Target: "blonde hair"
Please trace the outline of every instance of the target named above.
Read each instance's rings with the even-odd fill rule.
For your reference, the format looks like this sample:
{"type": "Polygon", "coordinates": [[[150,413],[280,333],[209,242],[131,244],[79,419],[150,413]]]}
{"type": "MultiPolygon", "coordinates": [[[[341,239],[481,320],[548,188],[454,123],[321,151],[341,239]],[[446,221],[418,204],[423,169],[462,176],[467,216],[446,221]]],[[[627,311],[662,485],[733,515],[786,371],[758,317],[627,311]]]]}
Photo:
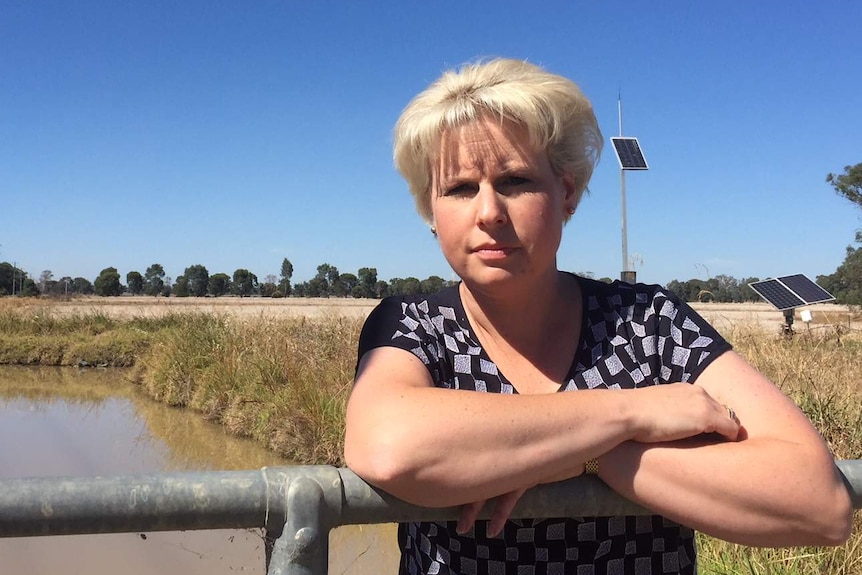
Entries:
{"type": "Polygon", "coordinates": [[[585,190],[601,154],[603,139],[590,102],[574,82],[529,63],[511,59],[495,59],[483,63],[467,64],[459,70],[449,70],[412,100],[403,111],[394,129],[394,159],[396,167],[408,183],[419,213],[427,222],[432,222],[431,199],[432,170],[438,158],[441,137],[447,131],[487,116],[525,126],[535,147],[546,150],[551,166],[557,174],[568,174],[573,177],[576,187],[575,207],[585,190]]]}

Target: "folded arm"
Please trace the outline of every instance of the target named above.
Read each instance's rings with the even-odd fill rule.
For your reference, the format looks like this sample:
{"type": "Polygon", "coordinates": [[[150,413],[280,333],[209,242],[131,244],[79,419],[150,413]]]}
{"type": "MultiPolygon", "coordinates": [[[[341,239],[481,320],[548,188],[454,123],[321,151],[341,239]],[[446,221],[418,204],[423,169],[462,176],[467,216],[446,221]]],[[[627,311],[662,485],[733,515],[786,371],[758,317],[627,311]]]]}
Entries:
{"type": "Polygon", "coordinates": [[[636,390],[599,390],[529,395],[492,394],[434,388],[426,366],[410,352],[390,347],[375,348],[362,356],[347,410],[345,457],[348,465],[361,477],[402,499],[419,505],[441,507],[480,501],[549,481],[576,476],[583,472],[583,461],[607,452],[626,441],[670,441],[710,432],[735,439],[739,425],[727,418],[725,408],[701,388],[686,384],[665,385],[636,390]]]}
{"type": "Polygon", "coordinates": [[[850,536],[852,512],[849,496],[824,441],[798,407],[768,380],[734,352],[726,352],[712,362],[695,383],[720,402],[733,407],[742,425],[740,441],[729,442],[707,437],[697,437],[681,441],[649,444],[630,441],[621,443],[599,458],[601,478],[619,493],[667,517],[722,539],[757,546],[839,545],[850,536]]]}

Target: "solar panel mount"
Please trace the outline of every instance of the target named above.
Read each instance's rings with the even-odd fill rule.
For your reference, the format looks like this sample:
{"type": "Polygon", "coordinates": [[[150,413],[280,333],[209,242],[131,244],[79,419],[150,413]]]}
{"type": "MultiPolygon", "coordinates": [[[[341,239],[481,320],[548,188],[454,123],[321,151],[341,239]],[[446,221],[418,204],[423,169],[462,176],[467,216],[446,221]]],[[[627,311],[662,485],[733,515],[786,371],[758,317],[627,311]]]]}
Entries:
{"type": "Polygon", "coordinates": [[[765,280],[750,283],[749,286],[763,299],[781,311],[785,311],[811,304],[828,302],[836,299],[829,292],[802,274],[796,274],[765,280]]]}
{"type": "Polygon", "coordinates": [[[626,170],[649,170],[648,166],[637,139],[633,137],[624,137],[620,136],[611,138],[621,169],[626,170]]]}

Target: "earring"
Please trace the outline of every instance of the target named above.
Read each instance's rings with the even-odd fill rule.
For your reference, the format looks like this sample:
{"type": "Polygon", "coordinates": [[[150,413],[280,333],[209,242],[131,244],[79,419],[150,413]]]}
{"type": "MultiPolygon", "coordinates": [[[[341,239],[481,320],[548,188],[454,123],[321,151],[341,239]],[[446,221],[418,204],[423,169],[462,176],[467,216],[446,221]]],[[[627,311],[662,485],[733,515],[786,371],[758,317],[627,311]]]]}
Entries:
{"type": "Polygon", "coordinates": [[[432,234],[432,235],[436,236],[437,235],[437,231],[435,226],[431,225],[433,226],[430,226],[430,230],[432,234]]]}
{"type": "Polygon", "coordinates": [[[573,207],[568,207],[567,210],[568,215],[572,216],[575,212],[575,208],[573,207]]]}

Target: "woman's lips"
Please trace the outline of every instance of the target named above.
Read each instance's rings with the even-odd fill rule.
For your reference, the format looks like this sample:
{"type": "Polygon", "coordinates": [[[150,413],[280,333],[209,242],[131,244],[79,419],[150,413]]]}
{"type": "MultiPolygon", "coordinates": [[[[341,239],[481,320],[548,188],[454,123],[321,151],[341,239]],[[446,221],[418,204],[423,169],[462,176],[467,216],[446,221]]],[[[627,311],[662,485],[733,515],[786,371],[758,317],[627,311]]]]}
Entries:
{"type": "Polygon", "coordinates": [[[516,248],[507,246],[497,245],[492,246],[488,245],[489,246],[480,246],[474,249],[473,252],[483,259],[490,260],[503,259],[509,256],[514,252],[516,248]]]}

